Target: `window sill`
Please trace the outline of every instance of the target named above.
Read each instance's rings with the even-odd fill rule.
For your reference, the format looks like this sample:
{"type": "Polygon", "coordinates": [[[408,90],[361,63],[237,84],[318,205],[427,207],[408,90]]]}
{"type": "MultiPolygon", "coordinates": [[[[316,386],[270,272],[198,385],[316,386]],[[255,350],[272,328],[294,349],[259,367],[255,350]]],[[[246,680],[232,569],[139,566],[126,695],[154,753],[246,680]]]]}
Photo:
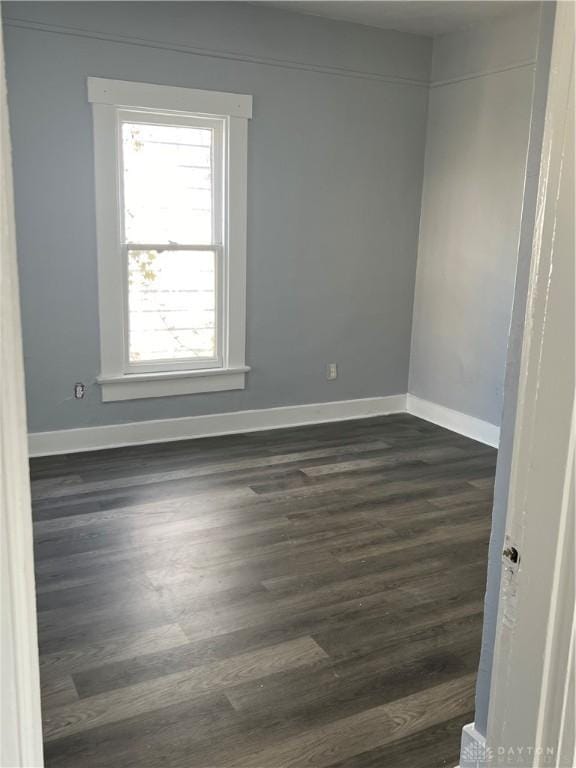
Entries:
{"type": "Polygon", "coordinates": [[[245,389],[245,377],[250,368],[245,366],[240,367],[138,374],[102,375],[98,378],[98,382],[101,386],[103,402],[163,397],[200,393],[245,389]]]}

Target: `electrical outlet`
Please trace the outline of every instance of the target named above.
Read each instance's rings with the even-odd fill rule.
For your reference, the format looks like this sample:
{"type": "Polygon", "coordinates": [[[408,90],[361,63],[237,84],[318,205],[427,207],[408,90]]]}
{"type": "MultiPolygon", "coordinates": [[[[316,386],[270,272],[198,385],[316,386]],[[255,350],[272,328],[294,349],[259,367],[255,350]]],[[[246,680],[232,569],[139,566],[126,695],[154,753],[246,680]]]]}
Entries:
{"type": "Polygon", "coordinates": [[[337,379],[338,373],[338,368],[336,363],[328,363],[326,370],[326,376],[328,380],[333,380],[337,379]]]}
{"type": "Polygon", "coordinates": [[[83,399],[86,391],[86,385],[83,383],[79,382],[74,384],[74,398],[77,399],[83,399]]]}

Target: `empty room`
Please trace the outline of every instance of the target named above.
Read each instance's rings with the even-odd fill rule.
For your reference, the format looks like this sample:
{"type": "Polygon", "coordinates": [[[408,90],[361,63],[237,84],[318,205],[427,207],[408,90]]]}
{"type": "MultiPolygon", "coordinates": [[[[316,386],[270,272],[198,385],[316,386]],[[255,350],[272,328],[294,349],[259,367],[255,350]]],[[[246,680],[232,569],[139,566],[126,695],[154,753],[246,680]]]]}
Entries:
{"type": "Polygon", "coordinates": [[[3,768],[485,768],[500,765],[573,767],[574,730],[569,709],[575,652],[563,635],[571,625],[573,546],[569,468],[573,458],[574,355],[568,318],[573,300],[573,198],[570,129],[574,6],[567,2],[387,2],[3,2],[2,235],[7,352],[3,356],[3,585],[3,768]]]}

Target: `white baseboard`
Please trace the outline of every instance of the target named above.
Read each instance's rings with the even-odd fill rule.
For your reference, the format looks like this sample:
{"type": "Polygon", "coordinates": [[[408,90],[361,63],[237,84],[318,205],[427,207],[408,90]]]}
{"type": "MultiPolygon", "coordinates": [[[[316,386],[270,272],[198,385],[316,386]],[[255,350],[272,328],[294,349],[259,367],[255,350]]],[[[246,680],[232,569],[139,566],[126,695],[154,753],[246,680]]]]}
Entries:
{"type": "Polygon", "coordinates": [[[400,394],[387,396],[312,404],[290,406],[168,419],[146,421],[34,433],[29,434],[29,456],[52,455],[159,442],[164,442],[213,436],[373,417],[388,414],[406,412],[491,446],[498,447],[500,429],[495,425],[411,395],[400,394]]]}
{"type": "Polygon", "coordinates": [[[420,398],[411,394],[407,394],[407,409],[408,413],[426,420],[470,438],[497,448],[499,444],[500,430],[498,426],[463,413],[420,398]]]}
{"type": "Polygon", "coordinates": [[[395,395],[324,403],[299,405],[160,420],[145,421],[35,433],[29,434],[29,456],[40,456],[102,449],[132,445],[153,443],[273,429],[311,424],[366,418],[406,411],[406,394],[395,395]]]}
{"type": "Polygon", "coordinates": [[[471,723],[464,726],[462,730],[460,761],[458,768],[488,768],[488,764],[494,764],[490,758],[490,754],[486,747],[486,738],[476,730],[475,723],[471,723]]]}

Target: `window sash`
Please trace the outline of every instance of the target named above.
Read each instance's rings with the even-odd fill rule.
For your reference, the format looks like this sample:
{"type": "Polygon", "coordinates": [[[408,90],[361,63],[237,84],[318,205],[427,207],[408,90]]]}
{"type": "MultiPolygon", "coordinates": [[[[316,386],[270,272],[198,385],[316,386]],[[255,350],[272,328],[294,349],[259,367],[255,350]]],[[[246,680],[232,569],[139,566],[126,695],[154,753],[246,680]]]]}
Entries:
{"type": "Polygon", "coordinates": [[[223,330],[226,326],[226,306],[223,299],[224,293],[224,248],[220,245],[176,244],[151,244],[147,243],[139,244],[131,243],[122,245],[123,273],[125,282],[123,292],[123,324],[124,372],[129,373],[165,372],[183,370],[198,370],[224,367],[224,335],[223,330]],[[128,255],[130,251],[143,251],[141,250],[178,251],[197,251],[213,253],[215,258],[215,323],[216,327],[215,338],[216,355],[212,357],[168,358],[163,360],[149,361],[130,361],[130,324],[128,270],[128,255]]]}
{"type": "Polygon", "coordinates": [[[224,171],[226,134],[226,119],[206,117],[188,114],[116,108],[117,129],[116,134],[117,177],[118,193],[118,220],[120,255],[122,260],[123,370],[128,374],[223,368],[225,359],[224,336],[227,309],[224,295],[227,278],[226,271],[228,260],[225,253],[226,229],[225,195],[226,180],[224,171]],[[122,137],[122,127],[123,123],[209,128],[212,132],[212,224],[213,242],[204,244],[175,242],[161,243],[138,243],[126,240],[125,230],[124,165],[122,137]],[[173,251],[180,250],[212,252],[215,256],[215,322],[216,328],[215,339],[216,353],[214,357],[169,358],[164,360],[135,362],[130,360],[129,292],[128,279],[128,252],[141,250],[158,250],[173,251]]]}

